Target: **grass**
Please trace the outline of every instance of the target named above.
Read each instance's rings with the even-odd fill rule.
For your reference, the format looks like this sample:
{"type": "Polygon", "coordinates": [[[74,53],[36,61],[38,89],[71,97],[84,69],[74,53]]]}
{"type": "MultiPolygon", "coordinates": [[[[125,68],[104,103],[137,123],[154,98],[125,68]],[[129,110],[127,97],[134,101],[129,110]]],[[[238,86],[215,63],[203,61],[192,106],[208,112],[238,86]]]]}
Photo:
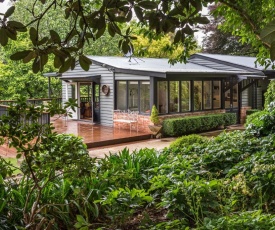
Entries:
{"type": "MultiPolygon", "coordinates": [[[[11,164],[16,167],[20,167],[20,164],[19,164],[17,159],[15,158],[10,158],[12,157],[8,158],[5,158],[5,160],[11,164]]],[[[16,169],[13,174],[16,175],[22,172],[18,169],[16,169]]]]}

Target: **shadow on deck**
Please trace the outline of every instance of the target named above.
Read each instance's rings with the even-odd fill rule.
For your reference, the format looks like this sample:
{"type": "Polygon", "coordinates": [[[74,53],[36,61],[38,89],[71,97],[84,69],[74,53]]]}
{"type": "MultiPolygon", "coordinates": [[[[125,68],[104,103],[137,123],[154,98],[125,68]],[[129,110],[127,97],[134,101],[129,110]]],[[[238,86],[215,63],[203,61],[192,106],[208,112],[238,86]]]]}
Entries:
{"type": "Polygon", "coordinates": [[[132,130],[133,131],[116,128],[104,126],[83,121],[65,120],[61,118],[60,119],[54,120],[52,122],[56,132],[59,133],[73,134],[77,136],[82,137],[84,142],[87,146],[89,148],[99,147],[118,144],[129,142],[144,140],[152,138],[150,133],[143,133],[132,130]]]}

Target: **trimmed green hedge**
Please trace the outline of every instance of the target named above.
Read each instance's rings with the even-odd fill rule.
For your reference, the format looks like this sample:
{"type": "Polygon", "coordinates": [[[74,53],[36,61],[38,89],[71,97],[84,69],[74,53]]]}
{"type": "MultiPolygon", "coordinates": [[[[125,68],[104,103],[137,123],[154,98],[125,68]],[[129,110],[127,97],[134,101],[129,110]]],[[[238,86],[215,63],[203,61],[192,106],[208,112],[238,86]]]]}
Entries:
{"type": "Polygon", "coordinates": [[[236,114],[234,113],[224,113],[220,114],[212,114],[200,116],[193,116],[181,118],[177,118],[165,119],[163,122],[163,132],[165,136],[181,136],[187,134],[197,133],[216,129],[220,126],[226,126],[234,124],[236,124],[236,114]]]}
{"type": "Polygon", "coordinates": [[[256,112],[262,111],[258,109],[251,109],[246,111],[246,115],[250,115],[256,112]]]}

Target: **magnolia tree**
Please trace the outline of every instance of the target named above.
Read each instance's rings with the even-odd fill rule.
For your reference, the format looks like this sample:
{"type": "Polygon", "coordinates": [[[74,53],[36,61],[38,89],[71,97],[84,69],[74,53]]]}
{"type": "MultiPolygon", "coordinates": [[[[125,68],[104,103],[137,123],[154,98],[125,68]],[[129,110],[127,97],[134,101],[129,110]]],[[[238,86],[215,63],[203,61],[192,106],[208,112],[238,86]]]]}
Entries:
{"type": "Polygon", "coordinates": [[[184,51],[174,58],[170,60],[172,64],[177,61],[186,61],[190,50],[192,50],[194,45],[193,34],[197,30],[199,25],[209,23],[208,18],[201,15],[201,10],[209,4],[214,2],[219,5],[215,13],[223,15],[224,19],[223,25],[225,30],[231,30],[231,33],[240,36],[243,42],[249,43],[253,46],[258,48],[259,56],[263,60],[270,57],[269,65],[275,58],[275,33],[274,10],[275,4],[273,0],[221,0],[217,1],[209,0],[173,0],[169,1],[165,0],[93,0],[32,0],[33,4],[27,10],[28,17],[26,17],[31,19],[26,23],[12,18],[16,3],[3,14],[0,23],[0,45],[6,46],[9,40],[16,40],[19,32],[28,32],[33,46],[29,49],[20,51],[11,56],[11,60],[23,60],[23,62],[33,62],[32,68],[35,73],[43,70],[43,68],[48,61],[49,55],[54,55],[54,66],[59,69],[60,73],[74,68],[77,60],[84,70],[88,70],[91,62],[83,53],[83,48],[85,43],[90,43],[100,38],[106,32],[112,36],[119,35],[121,38],[118,43],[119,48],[125,53],[134,52],[133,42],[136,38],[133,34],[129,23],[133,20],[137,20],[140,27],[145,27],[149,32],[145,34],[150,38],[172,32],[174,34],[172,46],[184,46],[184,51]],[[51,10],[60,11],[64,16],[64,26],[66,30],[61,32],[48,27],[49,31],[45,31],[45,26],[41,31],[41,25],[44,18],[51,10]]]}

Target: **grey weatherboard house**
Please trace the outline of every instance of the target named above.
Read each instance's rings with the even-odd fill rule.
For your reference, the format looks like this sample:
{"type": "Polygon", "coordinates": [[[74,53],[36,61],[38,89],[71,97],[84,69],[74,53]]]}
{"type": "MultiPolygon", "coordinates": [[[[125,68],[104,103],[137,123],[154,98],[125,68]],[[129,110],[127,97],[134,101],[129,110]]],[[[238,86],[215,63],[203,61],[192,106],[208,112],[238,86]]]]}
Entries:
{"type": "Polygon", "coordinates": [[[239,122],[243,122],[246,110],[252,108],[262,109],[264,101],[263,95],[266,90],[270,79],[274,78],[275,71],[271,69],[266,70],[261,66],[254,64],[257,58],[225,55],[199,54],[193,54],[186,64],[182,63],[178,63],[174,65],[170,65],[167,59],[150,58],[89,56],[93,63],[88,71],[82,70],[80,66],[76,66],[75,70],[64,72],[60,78],[62,81],[62,98],[63,102],[70,98],[74,98],[78,100],[79,109],[73,116],[74,119],[91,121],[106,126],[114,126],[113,115],[113,111],[120,110],[125,110],[136,111],[145,126],[140,128],[146,131],[146,127],[149,121],[150,110],[155,103],[162,118],[169,117],[222,112],[236,112],[239,122]]]}

